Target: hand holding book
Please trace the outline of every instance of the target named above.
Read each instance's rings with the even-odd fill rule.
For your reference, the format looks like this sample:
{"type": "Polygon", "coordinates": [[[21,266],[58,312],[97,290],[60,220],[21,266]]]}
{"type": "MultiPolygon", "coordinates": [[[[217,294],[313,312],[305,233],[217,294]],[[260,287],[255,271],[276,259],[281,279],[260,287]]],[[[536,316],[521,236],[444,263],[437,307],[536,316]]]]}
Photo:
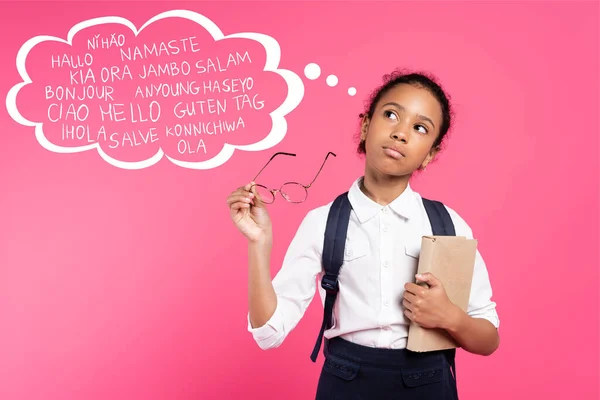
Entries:
{"type": "Polygon", "coordinates": [[[448,349],[459,347],[456,342],[444,328],[452,324],[454,317],[467,310],[475,261],[477,244],[476,240],[458,236],[424,236],[422,242],[418,268],[418,276],[415,283],[410,282],[405,285],[406,292],[403,303],[406,308],[405,313],[411,321],[409,331],[407,349],[418,352],[448,349]]]}
{"type": "Polygon", "coordinates": [[[402,303],[405,308],[404,314],[413,322],[424,328],[430,329],[435,328],[444,329],[452,323],[452,319],[456,312],[457,306],[451,302],[441,281],[431,273],[424,273],[423,275],[417,274],[416,277],[418,283],[409,282],[405,284],[405,289],[404,298],[402,303]]]}

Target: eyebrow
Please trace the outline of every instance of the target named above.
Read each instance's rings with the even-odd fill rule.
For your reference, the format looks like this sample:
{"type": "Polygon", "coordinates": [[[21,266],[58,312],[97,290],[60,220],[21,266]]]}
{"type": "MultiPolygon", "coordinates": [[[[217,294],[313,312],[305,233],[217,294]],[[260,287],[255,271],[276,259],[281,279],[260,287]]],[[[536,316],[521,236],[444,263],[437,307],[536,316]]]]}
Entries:
{"type": "MultiPolygon", "coordinates": [[[[383,107],[390,105],[391,105],[403,111],[406,111],[406,109],[401,105],[397,103],[393,102],[389,102],[385,104],[384,103],[383,107]]],[[[420,118],[419,119],[429,122],[435,129],[435,125],[431,119],[426,116],[419,114],[416,115],[420,118]]]]}

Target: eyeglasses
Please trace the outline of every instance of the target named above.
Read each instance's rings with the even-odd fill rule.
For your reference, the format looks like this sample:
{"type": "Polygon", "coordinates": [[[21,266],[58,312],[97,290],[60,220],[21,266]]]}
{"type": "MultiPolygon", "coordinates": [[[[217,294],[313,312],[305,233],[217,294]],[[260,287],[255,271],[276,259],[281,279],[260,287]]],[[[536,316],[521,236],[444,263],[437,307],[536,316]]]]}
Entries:
{"type": "MultiPolygon", "coordinates": [[[[315,181],[323,168],[327,159],[331,155],[336,157],[336,154],[329,151],[325,158],[313,180],[307,185],[296,182],[286,182],[278,189],[272,189],[260,184],[254,184],[253,187],[255,187],[260,200],[264,203],[269,204],[274,203],[277,192],[279,192],[285,200],[291,203],[301,203],[305,201],[308,195],[308,190],[315,181]]],[[[281,155],[291,156],[296,157],[294,153],[279,152],[274,154],[258,173],[252,181],[256,182],[257,178],[262,172],[276,156],[281,155]]]]}

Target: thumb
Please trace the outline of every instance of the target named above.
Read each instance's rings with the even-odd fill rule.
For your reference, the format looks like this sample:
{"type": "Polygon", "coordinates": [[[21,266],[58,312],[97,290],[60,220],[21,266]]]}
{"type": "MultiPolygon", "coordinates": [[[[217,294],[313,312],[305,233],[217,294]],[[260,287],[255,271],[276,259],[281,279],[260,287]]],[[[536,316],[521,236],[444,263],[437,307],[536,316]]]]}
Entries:
{"type": "Polygon", "coordinates": [[[441,281],[432,274],[428,272],[423,274],[418,274],[417,273],[416,278],[418,281],[427,283],[429,287],[433,287],[442,286],[441,281]]]}

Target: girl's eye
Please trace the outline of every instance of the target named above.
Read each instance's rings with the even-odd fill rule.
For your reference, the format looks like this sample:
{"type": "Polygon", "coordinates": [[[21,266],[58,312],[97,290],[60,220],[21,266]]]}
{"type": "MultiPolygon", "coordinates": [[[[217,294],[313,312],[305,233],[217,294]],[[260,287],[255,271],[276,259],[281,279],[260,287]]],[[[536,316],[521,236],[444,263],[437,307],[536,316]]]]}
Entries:
{"type": "Polygon", "coordinates": [[[394,112],[387,110],[385,111],[384,112],[384,116],[387,118],[391,118],[396,120],[397,118],[396,114],[394,112]]]}
{"type": "Polygon", "coordinates": [[[420,132],[425,134],[428,133],[427,128],[425,126],[421,125],[417,125],[415,126],[417,130],[421,129],[421,131],[420,132]]]}

